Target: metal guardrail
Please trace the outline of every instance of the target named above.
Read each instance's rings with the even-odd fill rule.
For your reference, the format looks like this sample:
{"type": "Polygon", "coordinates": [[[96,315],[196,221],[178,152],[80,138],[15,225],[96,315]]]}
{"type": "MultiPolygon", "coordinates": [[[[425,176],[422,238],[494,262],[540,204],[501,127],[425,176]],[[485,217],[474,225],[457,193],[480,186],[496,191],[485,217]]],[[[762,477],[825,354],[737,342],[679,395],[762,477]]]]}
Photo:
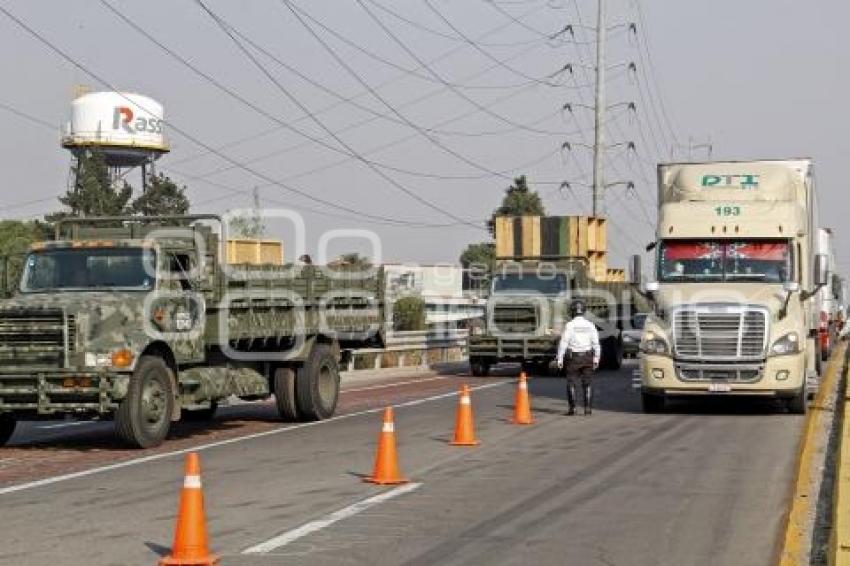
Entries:
{"type": "Polygon", "coordinates": [[[452,351],[459,350],[460,359],[465,359],[467,355],[468,330],[450,330],[448,331],[396,331],[387,335],[384,348],[366,348],[353,350],[347,361],[347,371],[353,371],[360,369],[375,369],[391,367],[401,367],[426,366],[435,361],[459,361],[450,359],[452,355],[452,351]],[[362,367],[362,363],[358,364],[356,360],[369,357],[374,358],[367,367],[362,367]]]}

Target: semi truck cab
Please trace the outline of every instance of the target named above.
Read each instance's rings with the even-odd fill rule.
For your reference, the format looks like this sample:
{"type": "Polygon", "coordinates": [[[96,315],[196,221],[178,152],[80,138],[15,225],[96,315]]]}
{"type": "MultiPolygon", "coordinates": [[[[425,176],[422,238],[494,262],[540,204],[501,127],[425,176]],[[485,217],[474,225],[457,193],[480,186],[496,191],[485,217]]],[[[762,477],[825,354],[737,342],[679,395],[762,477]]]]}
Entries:
{"type": "MultiPolygon", "coordinates": [[[[816,254],[813,241],[815,226],[812,163],[807,159],[765,161],[665,164],[659,166],[659,211],[656,241],[650,246],[655,252],[654,270],[644,292],[654,305],[641,338],[640,386],[643,409],[647,412],[661,411],[669,397],[706,395],[775,397],[783,400],[791,412],[803,413],[820,369],[815,297],[828,278],[826,255],[816,254]]],[[[633,258],[633,283],[638,283],[640,257],[633,258]]]]}

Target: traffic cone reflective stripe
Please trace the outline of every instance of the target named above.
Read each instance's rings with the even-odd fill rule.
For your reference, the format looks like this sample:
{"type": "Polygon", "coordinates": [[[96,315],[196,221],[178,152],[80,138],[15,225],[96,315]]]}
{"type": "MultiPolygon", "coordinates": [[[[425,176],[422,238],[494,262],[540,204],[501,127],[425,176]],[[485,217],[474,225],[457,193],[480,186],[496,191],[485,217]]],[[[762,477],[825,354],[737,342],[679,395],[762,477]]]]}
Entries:
{"type": "Polygon", "coordinates": [[[365,481],[381,485],[387,485],[407,483],[409,480],[401,476],[398,463],[393,412],[392,407],[385,408],[382,428],[376,457],[374,470],[371,476],[363,479],[365,481]]]}
{"type": "Polygon", "coordinates": [[[480,444],[480,441],[476,439],[474,427],[474,418],[469,387],[463,384],[460,395],[457,412],[454,438],[450,444],[458,446],[474,446],[480,444]]]}
{"type": "Polygon", "coordinates": [[[521,372],[516,393],[514,415],[512,421],[515,424],[526,425],[533,424],[533,418],[531,413],[530,400],[525,372],[521,372]]]}
{"type": "Polygon", "coordinates": [[[176,528],[171,553],[159,562],[159,566],[211,566],[218,563],[219,558],[210,553],[206,524],[200,469],[200,460],[197,453],[189,453],[186,458],[183,488],[181,494],[176,528]]]}

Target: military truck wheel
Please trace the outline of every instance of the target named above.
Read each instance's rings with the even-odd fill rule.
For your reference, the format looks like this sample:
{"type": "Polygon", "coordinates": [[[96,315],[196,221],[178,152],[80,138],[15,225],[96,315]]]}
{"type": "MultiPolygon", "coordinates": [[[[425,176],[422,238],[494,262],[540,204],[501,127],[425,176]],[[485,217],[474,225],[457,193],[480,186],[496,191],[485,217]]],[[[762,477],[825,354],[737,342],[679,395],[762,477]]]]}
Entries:
{"type": "Polygon", "coordinates": [[[327,419],[333,415],[338,401],[340,380],[337,362],[328,345],[324,344],[315,344],[306,363],[298,369],[295,384],[297,409],[302,419],[311,421],[327,419]]]}
{"type": "Polygon", "coordinates": [[[12,416],[8,414],[2,414],[0,417],[0,446],[4,446],[10,439],[13,434],[16,427],[16,419],[12,416]]]}
{"type": "Polygon", "coordinates": [[[799,415],[806,415],[808,404],[808,394],[806,386],[804,384],[800,391],[795,396],[790,398],[785,401],[786,407],[789,413],[799,415]]]}
{"type": "Polygon", "coordinates": [[[118,435],[123,441],[134,447],[145,448],[157,446],[164,440],[169,431],[174,407],[171,370],[160,357],[153,356],[143,356],[139,361],[135,371],[131,377],[127,395],[119,406],[115,416],[115,424],[118,435]]]}
{"type": "Polygon", "coordinates": [[[274,380],[273,386],[278,413],[281,419],[287,422],[294,422],[298,421],[300,417],[296,401],[296,373],[292,368],[284,367],[280,367],[275,370],[273,378],[274,380]]]}
{"type": "Polygon", "coordinates": [[[473,376],[478,377],[485,377],[489,375],[490,369],[490,364],[479,359],[475,358],[470,360],[470,370],[473,376]]]}
{"type": "Polygon", "coordinates": [[[666,400],[664,396],[660,395],[654,395],[645,393],[641,393],[641,401],[642,411],[647,414],[660,413],[664,411],[666,400]]]}
{"type": "Polygon", "coordinates": [[[623,359],[623,349],[620,340],[616,337],[612,336],[607,338],[602,341],[600,366],[604,369],[613,370],[618,370],[621,368],[623,359]]]}

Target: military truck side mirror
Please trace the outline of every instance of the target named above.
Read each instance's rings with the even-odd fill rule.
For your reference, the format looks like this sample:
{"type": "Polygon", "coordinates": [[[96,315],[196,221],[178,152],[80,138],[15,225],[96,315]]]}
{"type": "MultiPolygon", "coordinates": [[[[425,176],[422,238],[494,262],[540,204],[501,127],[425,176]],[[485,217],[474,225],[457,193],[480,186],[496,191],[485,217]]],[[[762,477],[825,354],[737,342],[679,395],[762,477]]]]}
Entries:
{"type": "Polygon", "coordinates": [[[630,281],[633,286],[638,287],[641,283],[642,274],[641,263],[641,256],[636,254],[631,256],[630,269],[630,281]]]}
{"type": "Polygon", "coordinates": [[[825,254],[818,254],[815,256],[814,269],[814,283],[816,287],[822,287],[828,283],[828,256],[825,254]]]}

